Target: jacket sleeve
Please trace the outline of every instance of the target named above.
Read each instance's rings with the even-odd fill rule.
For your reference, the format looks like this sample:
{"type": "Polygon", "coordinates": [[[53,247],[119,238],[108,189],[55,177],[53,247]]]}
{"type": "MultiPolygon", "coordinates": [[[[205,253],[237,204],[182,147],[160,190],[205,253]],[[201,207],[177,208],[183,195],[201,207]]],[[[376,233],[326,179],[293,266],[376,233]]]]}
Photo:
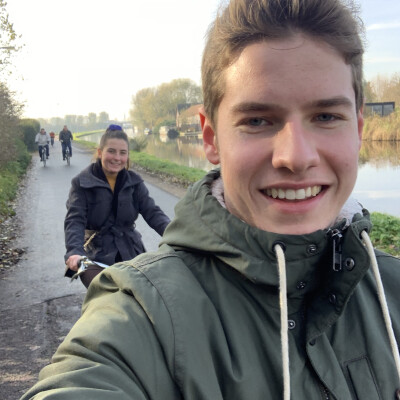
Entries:
{"type": "Polygon", "coordinates": [[[161,236],[163,235],[165,229],[170,221],[169,217],[162,211],[160,207],[156,205],[154,199],[150,196],[147,188],[142,181],[136,188],[137,192],[133,195],[137,196],[138,204],[138,210],[148,225],[153,229],[161,236]]]}
{"type": "Polygon", "coordinates": [[[83,248],[84,242],[84,235],[87,219],[87,201],[84,189],[81,188],[79,184],[79,180],[76,176],[72,181],[71,187],[66,205],[67,207],[67,211],[64,223],[65,243],[66,249],[65,260],[67,260],[69,256],[74,254],[85,255],[85,252],[83,248]]]}
{"type": "MultiPolygon", "coordinates": [[[[128,289],[120,287],[121,282],[117,284],[103,272],[91,284],[84,304],[82,315],[53,356],[52,363],[44,368],[39,374],[39,382],[24,395],[20,400],[73,400],[77,399],[94,400],[178,400],[182,398],[171,374],[171,368],[165,358],[165,353],[155,331],[149,310],[137,301],[133,293],[128,289]]],[[[171,337],[169,322],[164,327],[166,337],[171,337]]],[[[169,340],[168,347],[173,348],[173,340],[169,340]]],[[[161,300],[157,295],[154,299],[156,303],[161,300]]],[[[162,304],[157,304],[162,308],[162,304]]]]}

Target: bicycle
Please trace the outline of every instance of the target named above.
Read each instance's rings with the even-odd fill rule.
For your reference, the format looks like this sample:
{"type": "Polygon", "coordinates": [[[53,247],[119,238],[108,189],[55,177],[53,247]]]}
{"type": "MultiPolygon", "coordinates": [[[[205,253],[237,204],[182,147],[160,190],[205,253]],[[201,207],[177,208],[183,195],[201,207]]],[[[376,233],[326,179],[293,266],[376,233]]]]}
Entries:
{"type": "Polygon", "coordinates": [[[41,157],[40,161],[43,162],[43,166],[46,167],[46,162],[47,158],[46,153],[46,147],[44,146],[39,146],[39,150],[41,155],[41,157]]]}
{"type": "Polygon", "coordinates": [[[69,148],[67,145],[65,152],[65,156],[67,163],[68,166],[70,166],[70,153],[69,148]]]}

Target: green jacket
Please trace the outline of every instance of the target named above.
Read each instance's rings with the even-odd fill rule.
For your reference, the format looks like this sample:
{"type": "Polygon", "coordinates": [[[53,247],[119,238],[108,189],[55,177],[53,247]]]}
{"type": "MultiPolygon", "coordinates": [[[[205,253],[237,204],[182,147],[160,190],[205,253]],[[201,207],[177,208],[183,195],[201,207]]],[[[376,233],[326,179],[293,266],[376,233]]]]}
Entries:
{"type": "MultiPolygon", "coordinates": [[[[277,240],[285,245],[288,297],[290,381],[292,399],[301,400],[335,399],[340,400],[393,400],[400,385],[376,293],[376,282],[370,270],[370,260],[360,237],[360,231],[371,229],[367,216],[356,215],[351,226],[344,230],[341,244],[342,268],[333,268],[332,240],[327,230],[305,235],[279,235],[259,230],[244,223],[226,211],[210,193],[210,184],[219,174],[213,171],[202,181],[194,185],[176,207],[176,218],[167,228],[159,251],[141,255],[131,261],[118,264],[106,270],[92,281],[84,304],[82,316],[56,352],[51,364],[42,370],[39,381],[22,399],[71,399],[115,400],[136,399],[167,400],[249,400],[282,399],[283,388],[277,260],[272,247],[277,240]]],[[[397,340],[400,336],[399,293],[400,285],[400,260],[377,251],[377,257],[397,340]]]]}

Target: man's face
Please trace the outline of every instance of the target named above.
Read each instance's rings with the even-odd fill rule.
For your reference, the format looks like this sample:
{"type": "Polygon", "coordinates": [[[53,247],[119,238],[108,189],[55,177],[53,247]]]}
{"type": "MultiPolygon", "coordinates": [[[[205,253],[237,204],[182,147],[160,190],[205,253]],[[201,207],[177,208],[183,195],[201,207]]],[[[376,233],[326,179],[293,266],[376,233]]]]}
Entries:
{"type": "Polygon", "coordinates": [[[304,234],[328,227],[335,219],[353,189],[356,179],[363,121],[361,112],[357,113],[350,66],[346,65],[341,56],[325,43],[311,40],[300,34],[289,39],[257,43],[246,47],[236,62],[225,71],[225,94],[218,110],[215,130],[205,114],[201,116],[203,128],[204,146],[207,157],[214,164],[220,163],[224,186],[224,198],[229,211],[250,225],[272,232],[288,234],[304,234]]]}
{"type": "Polygon", "coordinates": [[[45,134],[45,130],[43,129],[41,129],[40,132],[43,136],[45,134]]]}

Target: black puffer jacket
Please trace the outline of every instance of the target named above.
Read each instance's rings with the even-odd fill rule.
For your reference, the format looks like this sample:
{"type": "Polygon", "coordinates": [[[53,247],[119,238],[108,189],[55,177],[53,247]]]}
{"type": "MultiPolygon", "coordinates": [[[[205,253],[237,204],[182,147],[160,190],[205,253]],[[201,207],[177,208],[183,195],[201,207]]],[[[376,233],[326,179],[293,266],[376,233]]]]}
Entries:
{"type": "Polygon", "coordinates": [[[145,251],[140,234],[135,228],[135,222],[140,213],[148,225],[161,235],[170,221],[161,209],[155,203],[141,177],[133,171],[124,171],[124,178],[120,185],[116,199],[108,183],[94,174],[96,164],[92,164],[72,179],[72,185],[67,202],[67,212],[64,225],[66,250],[65,261],[73,254],[85,255],[94,260],[107,264],[113,264],[118,251],[123,260],[128,260],[145,251]],[[85,230],[99,231],[92,240],[86,252],[83,247],[85,240],[85,230]]]}

